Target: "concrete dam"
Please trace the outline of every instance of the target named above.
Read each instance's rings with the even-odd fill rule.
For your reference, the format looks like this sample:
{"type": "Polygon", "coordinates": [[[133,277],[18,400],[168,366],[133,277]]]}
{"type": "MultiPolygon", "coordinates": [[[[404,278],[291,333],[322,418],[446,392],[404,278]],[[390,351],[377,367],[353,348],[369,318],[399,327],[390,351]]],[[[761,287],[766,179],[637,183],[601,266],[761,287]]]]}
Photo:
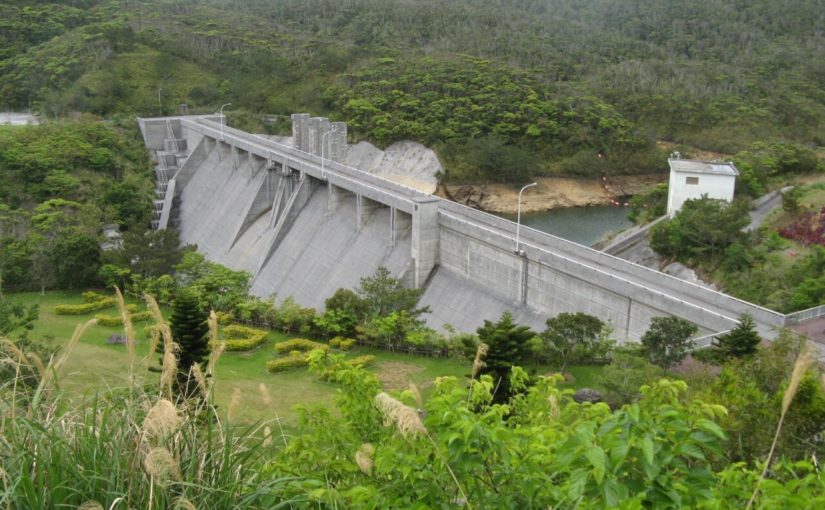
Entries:
{"type": "Polygon", "coordinates": [[[252,274],[252,292],[262,297],[292,297],[300,304],[322,310],[326,299],[338,288],[353,288],[383,265],[408,286],[425,289],[420,303],[431,307],[427,322],[438,330],[447,322],[462,331],[473,331],[487,319],[496,321],[504,310],[512,311],[517,321],[542,330],[546,319],[562,312],[586,312],[611,323],[618,341],[639,340],[654,316],[677,316],[696,324],[704,335],[730,330],[743,312],[752,315],[761,333],[771,338],[787,322],[784,315],[562,239],[522,226],[517,247],[515,223],[343,165],[347,142],[346,124],[298,113],[293,116],[293,145],[285,145],[223,125],[219,116],[191,116],[138,119],[145,142],[157,163],[156,228],[178,228],[182,242],[193,244],[211,260],[252,274]]]}

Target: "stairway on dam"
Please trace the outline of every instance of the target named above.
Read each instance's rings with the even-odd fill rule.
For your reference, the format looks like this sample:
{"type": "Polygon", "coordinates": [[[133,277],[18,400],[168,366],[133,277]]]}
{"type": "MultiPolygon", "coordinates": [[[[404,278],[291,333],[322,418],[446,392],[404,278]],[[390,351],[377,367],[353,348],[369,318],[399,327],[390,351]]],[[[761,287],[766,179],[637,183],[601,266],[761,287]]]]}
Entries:
{"type": "Polygon", "coordinates": [[[742,312],[752,314],[762,334],[771,337],[787,321],[784,315],[523,226],[519,246],[515,246],[515,223],[441,199],[341,164],[346,154],[346,127],[304,114],[293,116],[293,146],[284,145],[222,125],[215,116],[138,119],[148,148],[157,153],[164,151],[171,124],[174,138],[185,141],[187,154],[169,183],[174,193],[181,240],[195,245],[211,259],[253,275],[252,291],[261,296],[293,297],[298,303],[318,308],[338,288],[352,288],[382,265],[409,285],[424,288],[422,303],[432,308],[427,320],[436,329],[448,323],[463,331],[473,331],[486,319],[497,319],[504,310],[511,310],[520,322],[542,329],[545,319],[561,312],[583,311],[610,321],[619,340],[637,340],[655,316],[675,315],[697,324],[703,334],[714,334],[733,328],[742,312]]]}

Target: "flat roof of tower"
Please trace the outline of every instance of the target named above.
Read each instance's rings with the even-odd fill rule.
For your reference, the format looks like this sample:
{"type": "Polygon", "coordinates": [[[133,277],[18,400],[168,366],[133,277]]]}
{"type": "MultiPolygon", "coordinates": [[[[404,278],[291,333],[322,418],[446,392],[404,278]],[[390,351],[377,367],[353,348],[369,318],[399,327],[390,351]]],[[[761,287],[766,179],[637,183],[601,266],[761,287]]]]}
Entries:
{"type": "Polygon", "coordinates": [[[668,158],[671,171],[691,173],[697,173],[721,175],[738,176],[739,172],[733,163],[729,162],[709,161],[698,160],[678,159],[668,158]]]}

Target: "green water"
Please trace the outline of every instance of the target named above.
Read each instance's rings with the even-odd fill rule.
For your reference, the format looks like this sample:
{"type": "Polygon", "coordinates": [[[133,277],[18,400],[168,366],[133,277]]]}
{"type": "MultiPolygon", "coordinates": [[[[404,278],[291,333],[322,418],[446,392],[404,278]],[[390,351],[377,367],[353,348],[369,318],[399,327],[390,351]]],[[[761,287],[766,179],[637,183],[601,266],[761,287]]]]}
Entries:
{"type": "MultiPolygon", "coordinates": [[[[591,246],[609,233],[621,230],[631,226],[632,222],[628,219],[629,209],[625,207],[605,206],[592,206],[557,209],[541,213],[522,214],[521,220],[523,225],[587,246],[591,246]]],[[[516,222],[516,215],[507,215],[506,218],[516,222]]]]}

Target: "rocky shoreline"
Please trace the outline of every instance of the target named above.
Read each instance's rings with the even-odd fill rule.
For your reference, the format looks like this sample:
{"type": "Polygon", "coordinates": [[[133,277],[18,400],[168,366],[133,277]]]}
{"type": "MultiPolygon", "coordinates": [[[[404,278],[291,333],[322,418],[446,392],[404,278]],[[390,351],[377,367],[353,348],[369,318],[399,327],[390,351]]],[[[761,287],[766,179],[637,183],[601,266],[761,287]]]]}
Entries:
{"type": "MultiPolygon", "coordinates": [[[[541,177],[536,179],[537,186],[526,191],[522,197],[522,213],[542,212],[557,208],[606,205],[614,203],[618,198],[641,193],[666,180],[666,174],[634,175],[612,177],[605,181],[595,178],[583,179],[556,177],[541,177]]],[[[518,194],[520,187],[502,184],[468,184],[460,185],[442,184],[437,190],[436,195],[488,212],[502,214],[516,214],[518,206],[518,194]]]]}

